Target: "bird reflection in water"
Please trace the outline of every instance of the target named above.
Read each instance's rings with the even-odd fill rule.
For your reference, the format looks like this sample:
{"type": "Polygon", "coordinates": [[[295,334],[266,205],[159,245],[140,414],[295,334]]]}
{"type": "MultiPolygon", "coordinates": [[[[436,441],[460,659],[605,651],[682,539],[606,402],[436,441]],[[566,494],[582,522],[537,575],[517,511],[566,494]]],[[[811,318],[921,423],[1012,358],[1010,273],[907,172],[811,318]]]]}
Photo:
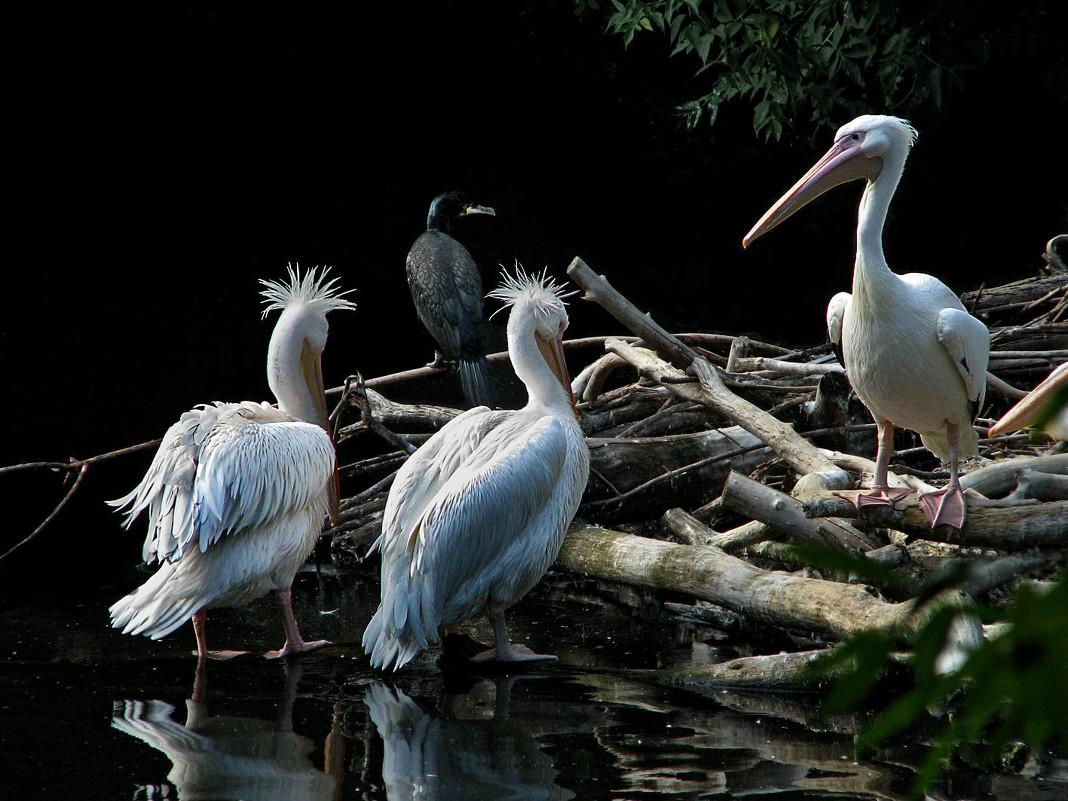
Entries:
{"type": "Polygon", "coordinates": [[[168,782],[182,801],[205,799],[256,801],[323,801],[336,798],[340,787],[340,734],[335,727],[327,738],[323,770],[313,765],[308,755],[315,749],[315,742],[293,731],[292,712],[302,665],[286,661],[286,690],[274,720],[232,716],[211,716],[206,701],[206,664],[202,659],[198,664],[192,697],[188,699],[185,724],[173,720],[174,707],[162,700],[115,702],[111,727],[136,738],[167,756],[174,763],[165,783],[141,786],[144,799],[172,798],[168,782]]]}
{"type": "Polygon", "coordinates": [[[382,776],[389,801],[462,799],[469,801],[484,799],[572,799],[575,794],[557,784],[551,757],[541,749],[535,731],[507,715],[511,686],[520,677],[510,676],[480,683],[470,694],[446,696],[440,712],[429,713],[402,691],[379,681],[366,688],[363,698],[383,743],[382,776]],[[484,706],[479,705],[480,690],[493,689],[493,702],[484,706]]]}

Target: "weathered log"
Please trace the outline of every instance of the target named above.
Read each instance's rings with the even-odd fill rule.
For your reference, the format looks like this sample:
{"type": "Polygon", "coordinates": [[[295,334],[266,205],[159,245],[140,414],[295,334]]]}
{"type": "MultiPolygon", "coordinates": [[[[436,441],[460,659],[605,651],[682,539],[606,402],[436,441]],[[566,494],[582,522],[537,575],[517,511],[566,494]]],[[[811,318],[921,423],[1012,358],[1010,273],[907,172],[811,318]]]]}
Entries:
{"type": "Polygon", "coordinates": [[[650,315],[641,312],[614,289],[603,275],[598,275],[577,256],[567,268],[567,275],[586,292],[582,299],[598,303],[637,337],[655,349],[678,368],[685,369],[695,360],[700,358],[698,353],[657,324],[650,315]]]}
{"type": "Polygon", "coordinates": [[[961,293],[961,300],[972,313],[987,316],[998,313],[1017,312],[1044,298],[1054,299],[1057,293],[1068,293],[1068,276],[1060,272],[1044,277],[1033,277],[995,287],[983,287],[978,290],[961,293]]]}
{"type": "Polygon", "coordinates": [[[1022,576],[1032,569],[1049,564],[1049,559],[1044,556],[1010,555],[992,560],[977,560],[969,572],[965,589],[976,598],[1006,583],[1022,576]]]}
{"type": "Polygon", "coordinates": [[[830,476],[830,483],[836,486],[847,486],[848,476],[789,426],[772,417],[758,407],[740,398],[724,386],[713,369],[701,358],[692,363],[695,371],[700,371],[701,383],[694,383],[684,373],[659,359],[650,351],[633,347],[619,340],[611,340],[605,344],[609,350],[618,354],[646,374],[680,396],[715,408],[734,422],[773,448],[782,459],[803,474],[817,472],[830,476]]]}
{"type": "Polygon", "coordinates": [[[747,517],[759,520],[792,539],[833,545],[867,552],[877,546],[874,540],[850,525],[829,518],[812,525],[814,521],[806,516],[801,504],[798,500],[736,472],[732,472],[726,480],[722,495],[725,506],[747,517]]]}
{"type": "Polygon", "coordinates": [[[1068,544],[1068,501],[1054,501],[1043,503],[987,502],[966,493],[967,515],[964,526],[959,530],[941,526],[932,530],[914,494],[898,502],[891,508],[866,506],[858,510],[848,498],[851,492],[819,494],[805,499],[803,503],[805,513],[811,517],[837,517],[854,518],[878,526],[885,526],[930,540],[955,543],[967,546],[983,546],[1003,550],[1036,547],[1062,547],[1068,544]]]}
{"type": "MultiPolygon", "coordinates": [[[[812,671],[813,663],[830,653],[831,649],[819,649],[787,653],[742,657],[707,666],[636,671],[627,674],[649,683],[701,692],[708,692],[722,688],[760,690],[818,690],[834,676],[816,679],[812,671]]],[[[834,674],[839,675],[847,671],[843,667],[834,674]]]]}
{"type": "Polygon", "coordinates": [[[715,547],[694,548],[575,523],[571,528],[556,561],[557,567],[578,574],[687,594],[710,602],[771,625],[811,631],[838,639],[866,630],[878,630],[896,633],[910,632],[918,623],[911,602],[889,603],[874,596],[862,585],[841,583],[775,571],[764,571],[715,547]]]}
{"type": "Polygon", "coordinates": [[[968,473],[961,477],[962,488],[973,490],[987,497],[1001,497],[1012,491],[1018,486],[1020,474],[1028,470],[1051,474],[1068,475],[1068,453],[1040,456],[1022,457],[1001,461],[968,473]]]}
{"type": "Polygon", "coordinates": [[[636,383],[604,393],[593,402],[579,404],[578,408],[580,424],[586,436],[621,437],[671,435],[706,430],[730,425],[708,407],[683,401],[663,387],[636,383]]]}
{"type": "Polygon", "coordinates": [[[1063,348],[1068,347],[1068,323],[1050,323],[1042,325],[1023,325],[992,329],[991,334],[992,346],[1003,349],[1010,347],[1026,350],[1034,349],[1063,348]]]}
{"type": "MultiPolygon", "coordinates": [[[[858,455],[834,451],[825,451],[826,455],[837,465],[846,469],[861,473],[860,487],[870,487],[873,479],[876,464],[871,460],[858,455]]],[[[918,477],[908,474],[899,474],[890,470],[887,475],[889,486],[910,489],[917,492],[928,492],[935,489],[918,477]]]]}
{"type": "Polygon", "coordinates": [[[627,518],[642,519],[673,505],[699,506],[718,494],[733,465],[738,469],[751,470],[771,456],[771,452],[760,440],[738,427],[662,437],[621,439],[588,438],[591,457],[591,476],[581,513],[585,516],[607,521],[627,518]]]}
{"type": "Polygon", "coordinates": [[[769,445],[788,463],[802,473],[824,473],[830,486],[845,486],[848,478],[791,428],[727,389],[713,367],[694,351],[655,323],[649,315],[642,313],[614,289],[603,276],[598,276],[580,258],[575,258],[567,270],[569,276],[586,291],[585,298],[597,302],[633,332],[665,355],[679,368],[692,369],[702,384],[698,389],[676,383],[686,377],[665,363],[643,351],[617,339],[605,344],[606,350],[616,353],[635,365],[635,358],[644,363],[646,368],[660,373],[658,380],[689,399],[712,406],[769,445]]]}
{"type": "Polygon", "coordinates": [[[763,522],[753,521],[726,532],[718,532],[706,526],[693,516],[678,507],[666,511],[660,520],[687,545],[714,546],[727,551],[779,536],[778,532],[763,522]]]}
{"type": "Polygon", "coordinates": [[[582,370],[572,381],[572,391],[575,398],[584,402],[591,402],[600,395],[607,380],[618,368],[626,366],[626,362],[614,354],[605,354],[582,370]]]}
{"type": "MultiPolygon", "coordinates": [[[[380,424],[391,431],[402,431],[406,433],[433,433],[459,414],[463,410],[447,407],[424,404],[406,404],[392,401],[373,389],[365,388],[369,414],[380,424]]],[[[367,423],[361,419],[361,422],[341,428],[338,433],[337,441],[341,443],[360,431],[367,429],[367,423]]],[[[359,409],[359,405],[354,398],[351,403],[359,409]]]]}
{"type": "Polygon", "coordinates": [[[1068,475],[1056,475],[1031,469],[1024,469],[1017,474],[1017,487],[1007,496],[1009,500],[1026,499],[1033,499],[1042,501],[1057,500],[1068,500],[1068,475]]]}
{"type": "Polygon", "coordinates": [[[765,357],[745,357],[735,359],[729,363],[728,372],[745,372],[764,371],[780,375],[822,375],[830,373],[844,373],[844,368],[835,362],[822,364],[791,362],[765,357]]]}

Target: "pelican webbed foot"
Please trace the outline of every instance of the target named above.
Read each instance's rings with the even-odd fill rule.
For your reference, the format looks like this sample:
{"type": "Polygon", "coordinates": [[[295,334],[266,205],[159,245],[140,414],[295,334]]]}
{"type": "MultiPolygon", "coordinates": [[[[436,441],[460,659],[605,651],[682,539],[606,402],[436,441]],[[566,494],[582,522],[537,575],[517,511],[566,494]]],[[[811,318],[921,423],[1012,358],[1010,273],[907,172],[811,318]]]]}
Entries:
{"type": "Polygon", "coordinates": [[[888,506],[892,507],[895,503],[909,496],[910,491],[902,488],[882,487],[873,486],[871,490],[853,495],[847,495],[840,493],[835,494],[848,500],[858,509],[870,506],[888,506]]]}
{"type": "Polygon", "coordinates": [[[270,651],[264,654],[265,658],[272,659],[286,658],[295,656],[299,656],[327,645],[331,644],[331,641],[323,639],[309,642],[300,641],[294,642],[287,641],[285,645],[280,649],[270,651]]]}
{"type": "Polygon", "coordinates": [[[249,653],[248,651],[242,650],[231,650],[226,649],[222,650],[207,650],[203,652],[197,651],[191,652],[201,660],[207,659],[214,661],[226,661],[249,653]]]}
{"type": "Polygon", "coordinates": [[[963,526],[966,515],[966,504],[961,490],[959,486],[950,485],[940,490],[920,495],[920,503],[924,513],[933,528],[939,525],[946,525],[959,529],[963,526]]]}
{"type": "Polygon", "coordinates": [[[494,662],[500,663],[513,662],[560,661],[557,656],[550,654],[540,654],[533,651],[525,645],[519,645],[509,644],[507,649],[492,648],[470,657],[470,661],[475,663],[494,662]]]}
{"type": "Polygon", "coordinates": [[[245,650],[213,650],[208,648],[206,642],[206,610],[202,609],[194,613],[192,618],[197,648],[193,653],[198,659],[199,664],[205,660],[224,661],[249,653],[245,650]]]}

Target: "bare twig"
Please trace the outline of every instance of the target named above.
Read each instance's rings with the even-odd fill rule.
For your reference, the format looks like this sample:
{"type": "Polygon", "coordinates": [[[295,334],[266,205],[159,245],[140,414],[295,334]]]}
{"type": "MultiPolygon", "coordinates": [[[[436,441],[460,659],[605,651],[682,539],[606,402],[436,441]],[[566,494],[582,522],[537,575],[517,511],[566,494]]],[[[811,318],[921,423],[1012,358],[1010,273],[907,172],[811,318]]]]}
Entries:
{"type": "Polygon", "coordinates": [[[44,521],[25,538],[0,556],[0,562],[33,540],[50,522],[54,520],[71,499],[79,487],[90,466],[91,462],[87,460],[81,463],[76,479],[66,494],[44,521]]]}
{"type": "Polygon", "coordinates": [[[56,471],[69,471],[79,469],[84,466],[95,464],[155,447],[162,441],[161,438],[83,459],[60,462],[48,461],[21,463],[0,468],[0,475],[17,472],[22,470],[45,469],[56,471]]]}
{"type": "Polygon", "coordinates": [[[350,377],[346,380],[344,395],[353,397],[361,411],[362,422],[365,426],[395,447],[409,454],[414,453],[417,448],[404,437],[390,430],[380,423],[374,416],[368,396],[365,382],[360,374],[350,377]],[[355,378],[357,389],[350,391],[350,383],[355,378]]]}

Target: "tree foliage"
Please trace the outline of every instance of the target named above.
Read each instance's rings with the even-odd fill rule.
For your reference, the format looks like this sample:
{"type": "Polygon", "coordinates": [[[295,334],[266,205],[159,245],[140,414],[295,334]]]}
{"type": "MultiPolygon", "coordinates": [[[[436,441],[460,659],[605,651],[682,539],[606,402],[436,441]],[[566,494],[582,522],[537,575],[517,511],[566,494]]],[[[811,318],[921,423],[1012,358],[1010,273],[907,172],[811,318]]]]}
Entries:
{"type": "MultiPolygon", "coordinates": [[[[911,653],[912,687],[876,705],[880,708],[861,733],[856,744],[861,751],[877,747],[903,731],[922,725],[936,725],[937,733],[918,771],[912,791],[919,797],[933,784],[947,760],[963,752],[997,765],[1021,746],[1039,756],[1046,747],[1068,752],[1068,717],[1063,712],[1068,701],[1068,573],[1062,573],[1042,587],[1023,583],[1005,609],[975,605],[964,611],[986,622],[1003,624],[992,635],[958,660],[950,663],[943,659],[961,608],[943,607],[930,612],[923,600],[934,600],[940,591],[952,586],[967,586],[967,567],[961,566],[918,596],[916,612],[927,616],[907,645],[911,653]],[[942,713],[935,722],[931,711],[942,713]]],[[[903,645],[887,633],[867,633],[847,640],[830,657],[814,665],[814,675],[835,678],[824,708],[829,712],[853,711],[872,702],[894,655],[903,645]]],[[[861,556],[832,554],[816,547],[794,546],[799,558],[822,569],[893,584],[894,577],[861,556]]]]}
{"type": "MultiPolygon", "coordinates": [[[[909,116],[941,109],[949,92],[960,85],[966,73],[987,63],[995,52],[1020,52],[1046,34],[1041,22],[1052,13],[1051,2],[1028,0],[1008,14],[1004,4],[983,0],[965,4],[945,0],[853,2],[849,0],[574,0],[580,16],[604,16],[607,28],[629,45],[639,36],[666,35],[673,55],[690,57],[698,63],[696,74],[710,90],[681,104],[678,109],[689,127],[714,123],[723,104],[734,100],[752,105],[754,131],[767,139],[779,139],[787,129],[831,126],[872,110],[909,116]]],[[[1063,65],[1063,56],[1049,56],[1063,65]]]]}

